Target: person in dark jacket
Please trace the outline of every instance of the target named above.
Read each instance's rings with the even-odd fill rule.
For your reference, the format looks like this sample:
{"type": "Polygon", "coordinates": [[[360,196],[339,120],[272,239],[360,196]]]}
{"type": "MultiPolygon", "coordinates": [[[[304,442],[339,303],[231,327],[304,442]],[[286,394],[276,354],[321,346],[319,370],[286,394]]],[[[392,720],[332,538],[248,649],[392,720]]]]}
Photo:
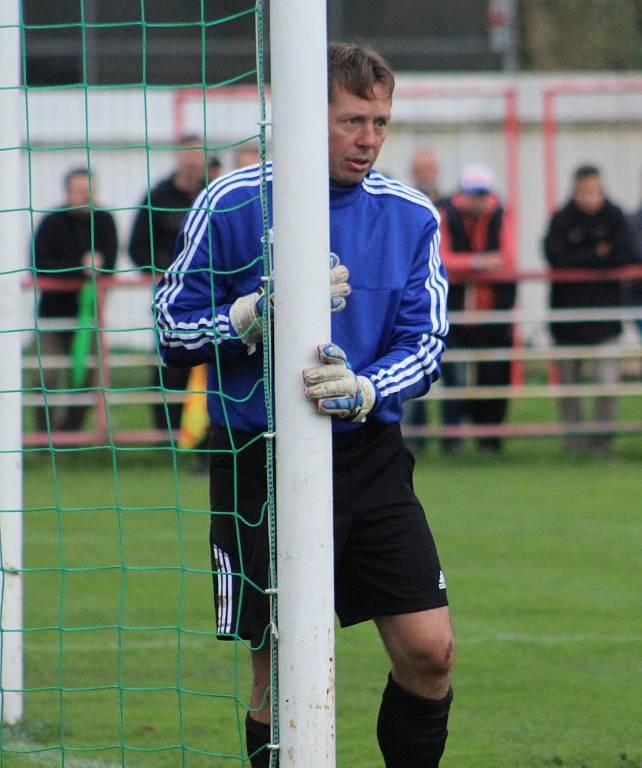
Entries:
{"type": "MultiPolygon", "coordinates": [[[[41,290],[37,317],[42,320],[37,346],[38,355],[71,355],[79,311],[81,289],[64,290],[63,281],[91,277],[93,272],[103,274],[114,269],[117,252],[117,234],[114,219],[110,213],[96,206],[96,180],[85,167],[71,169],[64,178],[65,200],[62,206],[46,215],[41,221],[34,235],[33,256],[36,275],[61,281],[61,288],[41,290]]],[[[73,405],[62,412],[53,408],[39,408],[36,413],[37,425],[41,431],[48,429],[79,430],[82,426],[88,406],[73,405]]],[[[43,365],[43,381],[45,389],[50,391],[60,387],[67,389],[71,387],[63,369],[43,365]]],[[[86,386],[87,373],[81,386],[86,386]]]]}
{"type": "MultiPolygon", "coordinates": [[[[462,169],[458,193],[443,201],[441,207],[441,248],[442,258],[451,282],[448,303],[449,311],[509,310],[514,305],[516,293],[514,282],[484,282],[479,280],[480,274],[512,270],[514,260],[509,217],[495,192],[495,183],[492,171],[484,166],[472,165],[462,169]]],[[[510,363],[506,360],[480,362],[469,365],[458,362],[450,363],[446,361],[443,367],[443,381],[446,386],[507,386],[510,381],[510,363]]],[[[465,418],[475,425],[499,425],[505,420],[508,407],[507,398],[479,399],[445,400],[443,404],[443,423],[447,426],[459,425],[465,418]]],[[[449,348],[478,349],[512,347],[512,325],[508,323],[483,324],[452,324],[449,337],[449,348]]],[[[495,435],[479,438],[478,445],[484,450],[498,452],[502,445],[501,438],[495,435]]],[[[446,452],[460,452],[462,445],[461,440],[449,437],[443,444],[446,452]]]]}
{"type": "MultiPolygon", "coordinates": [[[[150,273],[156,282],[173,261],[175,244],[186,212],[190,210],[197,195],[205,184],[206,174],[210,182],[220,170],[220,163],[210,165],[206,159],[202,137],[192,134],[181,137],[177,142],[176,163],[173,173],[159,182],[142,199],[134,222],[129,245],[129,254],[134,264],[150,273]]],[[[155,389],[182,391],[187,388],[190,370],[186,368],[161,368],[158,364],[151,371],[151,386],[155,389]]],[[[157,429],[178,432],[181,423],[182,403],[168,403],[160,402],[152,406],[154,422],[157,429]]]]}
{"type": "MultiPolygon", "coordinates": [[[[599,169],[591,165],[582,165],[574,172],[572,198],[552,216],[544,242],[545,257],[553,270],[591,269],[596,270],[613,269],[633,261],[633,246],[625,215],[621,209],[605,197],[599,169]]],[[[622,286],[620,280],[607,279],[594,282],[553,282],[550,293],[551,309],[569,309],[614,308],[621,305],[622,286]]],[[[551,322],[550,331],[557,345],[583,346],[613,343],[622,332],[622,323],[617,318],[597,321],[577,320],[551,322]]],[[[575,359],[558,361],[561,384],[576,384],[587,380],[604,385],[615,385],[619,379],[619,363],[616,356],[583,359],[580,351],[575,359]]],[[[565,441],[565,446],[570,452],[592,447],[600,453],[608,454],[611,449],[612,435],[602,434],[588,442],[583,436],[570,434],[565,441]]],[[[566,397],[561,400],[561,417],[571,431],[583,421],[580,398],[566,397]]],[[[595,398],[595,417],[597,421],[612,422],[616,417],[616,399],[612,396],[595,398]]]]}
{"type": "MultiPolygon", "coordinates": [[[[631,235],[634,246],[634,263],[642,266],[642,203],[639,208],[629,215],[628,219],[631,231],[631,235]]],[[[629,281],[626,300],[628,304],[638,307],[642,307],[642,279],[629,281]]],[[[642,335],[642,313],[635,321],[638,330],[642,335]]]]}

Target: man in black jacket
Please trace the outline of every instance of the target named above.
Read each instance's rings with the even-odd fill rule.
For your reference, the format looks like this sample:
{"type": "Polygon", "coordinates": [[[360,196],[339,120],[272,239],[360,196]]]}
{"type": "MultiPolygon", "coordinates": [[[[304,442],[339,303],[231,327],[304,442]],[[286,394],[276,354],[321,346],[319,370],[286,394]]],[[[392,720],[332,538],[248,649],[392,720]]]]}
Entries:
{"type": "MultiPolygon", "coordinates": [[[[197,195],[205,185],[206,173],[210,182],[216,165],[208,166],[202,138],[190,133],[177,141],[176,165],[172,174],[159,182],[142,199],[135,219],[129,246],[129,254],[135,265],[151,272],[155,282],[172,263],[176,240],[186,212],[190,210],[197,195]]],[[[162,368],[158,365],[152,369],[151,387],[162,387],[167,390],[186,390],[190,372],[190,368],[162,368]]],[[[182,403],[167,403],[167,410],[164,402],[153,405],[154,422],[157,429],[176,431],[180,429],[182,403]]]]}
{"type": "MultiPolygon", "coordinates": [[[[70,355],[72,349],[79,310],[81,289],[65,290],[63,282],[89,276],[96,270],[101,275],[114,269],[117,252],[117,237],[114,219],[109,212],[96,208],[96,181],[86,168],[75,168],[67,173],[64,180],[66,198],[64,204],[44,217],[37,228],[34,238],[33,255],[36,275],[62,281],[59,290],[48,289],[41,292],[38,317],[45,320],[39,334],[38,349],[39,355],[70,355]]],[[[49,407],[49,425],[51,429],[76,430],[81,428],[88,406],[74,406],[67,408],[63,415],[49,407]]],[[[70,383],[63,381],[63,369],[43,365],[43,382],[46,390],[53,390],[62,385],[67,389],[70,383]]],[[[37,411],[37,425],[40,430],[47,430],[47,410],[40,407],[37,411]]]]}
{"type": "MultiPolygon", "coordinates": [[[[631,229],[631,236],[634,244],[635,264],[642,265],[642,203],[628,218],[631,229]]],[[[642,307],[642,279],[639,278],[630,282],[627,287],[626,303],[638,307],[642,307]]],[[[642,335],[642,313],[634,322],[642,335]]]]}
{"type": "MultiPolygon", "coordinates": [[[[599,168],[585,164],[575,171],[572,196],[565,206],[553,215],[544,243],[545,256],[553,270],[586,269],[603,270],[622,266],[633,261],[633,247],[627,222],[623,211],[604,196],[599,168]]],[[[550,304],[553,309],[584,309],[617,307],[621,305],[621,284],[619,280],[607,279],[596,282],[554,282],[551,287],[550,304]]],[[[557,345],[590,345],[609,344],[616,340],[622,331],[622,323],[616,319],[600,321],[566,321],[552,322],[549,329],[557,345]]],[[[579,351],[577,358],[559,361],[560,381],[564,384],[575,384],[588,380],[604,385],[616,385],[619,379],[619,363],[616,355],[584,359],[579,351]]],[[[561,400],[561,412],[564,423],[572,430],[583,420],[580,398],[570,397],[561,400]]],[[[595,420],[608,422],[615,420],[617,403],[614,396],[595,398],[595,420]]],[[[605,454],[610,453],[612,436],[607,433],[598,436],[592,442],[593,449],[605,454]]],[[[582,436],[570,434],[566,441],[566,448],[571,451],[583,450],[589,444],[582,436]]]]}

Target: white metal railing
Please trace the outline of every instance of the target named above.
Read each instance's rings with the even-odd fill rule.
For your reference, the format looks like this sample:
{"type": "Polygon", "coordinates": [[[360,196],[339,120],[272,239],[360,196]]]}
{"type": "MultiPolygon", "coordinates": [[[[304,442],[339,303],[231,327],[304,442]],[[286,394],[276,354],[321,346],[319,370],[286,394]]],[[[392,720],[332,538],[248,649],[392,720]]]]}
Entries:
{"type": "MultiPolygon", "coordinates": [[[[473,367],[477,363],[505,361],[520,367],[520,373],[506,386],[445,386],[439,381],[426,398],[432,400],[453,400],[506,398],[510,400],[606,397],[642,397],[642,383],[624,381],[616,385],[602,385],[597,383],[559,384],[553,375],[548,384],[525,379],[522,368],[540,365],[549,375],[558,361],[576,359],[590,360],[615,359],[630,367],[639,360],[642,367],[642,347],[629,340],[597,345],[567,346],[522,344],[518,339],[512,347],[473,349],[455,348],[447,351],[447,363],[463,363],[473,367]]],[[[104,325],[104,305],[108,292],[114,289],[151,286],[151,279],[145,274],[133,280],[129,274],[126,279],[115,277],[99,277],[97,331],[101,336],[101,355],[92,354],[87,361],[88,368],[101,371],[101,380],[77,393],[66,391],[25,391],[22,398],[25,407],[94,405],[100,415],[96,429],[71,435],[36,433],[25,435],[26,445],[47,445],[50,441],[77,444],[107,438],[105,410],[109,407],[181,402],[187,396],[181,392],[161,392],[143,387],[112,387],[110,371],[158,365],[158,356],[149,351],[131,352],[111,350],[107,340],[112,329],[104,325]]],[[[517,329],[533,325],[544,326],[551,322],[620,320],[629,323],[642,320],[642,307],[624,307],[552,310],[544,307],[522,307],[518,305],[511,310],[469,311],[450,312],[450,323],[461,325],[510,323],[517,329]]],[[[642,265],[609,271],[519,272],[512,274],[478,276],[476,280],[492,282],[599,280],[612,276],[630,279],[642,279],[642,265]]],[[[23,356],[23,370],[28,373],[43,368],[62,370],[71,366],[69,355],[28,353],[23,356]]],[[[119,442],[154,442],[167,439],[167,433],[157,430],[112,431],[110,439],[119,442]]],[[[508,425],[490,425],[488,429],[507,430],[516,436],[555,433],[559,425],[512,424],[508,425]]],[[[47,290],[76,290],[82,283],[77,279],[60,280],[48,275],[38,277],[38,286],[47,290]]],[[[73,329],[78,323],[73,319],[43,319],[37,321],[35,330],[73,329]]],[[[406,434],[445,434],[454,427],[405,427],[406,434]]],[[[631,431],[632,422],[608,424],[608,431],[631,431]]],[[[473,434],[479,427],[458,426],[462,434],[473,434]]],[[[24,283],[32,291],[32,283],[24,283]]]]}

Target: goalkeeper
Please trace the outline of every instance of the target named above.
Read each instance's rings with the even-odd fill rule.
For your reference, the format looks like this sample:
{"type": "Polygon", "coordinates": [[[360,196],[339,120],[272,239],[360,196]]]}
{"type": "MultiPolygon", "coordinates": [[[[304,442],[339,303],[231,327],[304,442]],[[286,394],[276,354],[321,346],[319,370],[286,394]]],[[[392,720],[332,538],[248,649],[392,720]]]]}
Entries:
{"type": "MultiPolygon", "coordinates": [[[[375,52],[356,45],[332,44],[329,49],[330,263],[332,339],[319,348],[319,365],[303,372],[302,394],[316,403],[321,418],[333,419],[335,582],[335,607],[342,627],[373,619],[391,659],[391,671],[383,693],[376,734],[387,768],[435,768],[444,750],[451,699],[450,674],[454,651],[444,578],[430,530],[412,485],[413,459],[403,445],[399,426],[404,400],[424,394],[438,376],[448,326],[446,314],[447,283],[439,255],[438,215],[425,196],[372,170],[386,135],[395,77],[387,63],[375,52]]],[[[262,316],[266,297],[261,287],[263,227],[260,202],[262,168],[254,165],[216,180],[196,201],[179,237],[176,259],[157,290],[155,308],[161,353],[168,365],[186,366],[209,361],[209,408],[212,424],[211,506],[211,547],[218,636],[229,639],[241,637],[252,642],[253,692],[246,724],[247,749],[253,768],[269,765],[269,650],[265,641],[269,624],[268,583],[268,528],[263,512],[266,498],[265,441],[259,438],[267,425],[262,379],[262,316]]],[[[272,167],[265,167],[270,215],[272,167]]]]}

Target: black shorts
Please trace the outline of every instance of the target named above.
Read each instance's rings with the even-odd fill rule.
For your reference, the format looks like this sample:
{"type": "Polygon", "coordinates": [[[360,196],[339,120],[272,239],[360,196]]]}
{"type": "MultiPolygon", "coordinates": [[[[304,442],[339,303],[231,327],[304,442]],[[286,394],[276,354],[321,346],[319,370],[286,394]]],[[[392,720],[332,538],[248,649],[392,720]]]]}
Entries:
{"type": "MultiPolygon", "coordinates": [[[[404,444],[398,424],[384,425],[372,422],[353,432],[335,435],[333,445],[335,584],[335,609],[342,627],[380,616],[410,613],[447,605],[446,585],[434,542],[421,505],[414,493],[412,482],[414,459],[404,444]]],[[[227,430],[213,427],[210,490],[212,515],[210,533],[214,594],[218,636],[225,639],[239,638],[261,643],[269,623],[269,600],[264,591],[269,585],[269,535],[266,496],[266,455],[264,438],[234,431],[233,437],[237,454],[231,451],[227,430]]]]}

